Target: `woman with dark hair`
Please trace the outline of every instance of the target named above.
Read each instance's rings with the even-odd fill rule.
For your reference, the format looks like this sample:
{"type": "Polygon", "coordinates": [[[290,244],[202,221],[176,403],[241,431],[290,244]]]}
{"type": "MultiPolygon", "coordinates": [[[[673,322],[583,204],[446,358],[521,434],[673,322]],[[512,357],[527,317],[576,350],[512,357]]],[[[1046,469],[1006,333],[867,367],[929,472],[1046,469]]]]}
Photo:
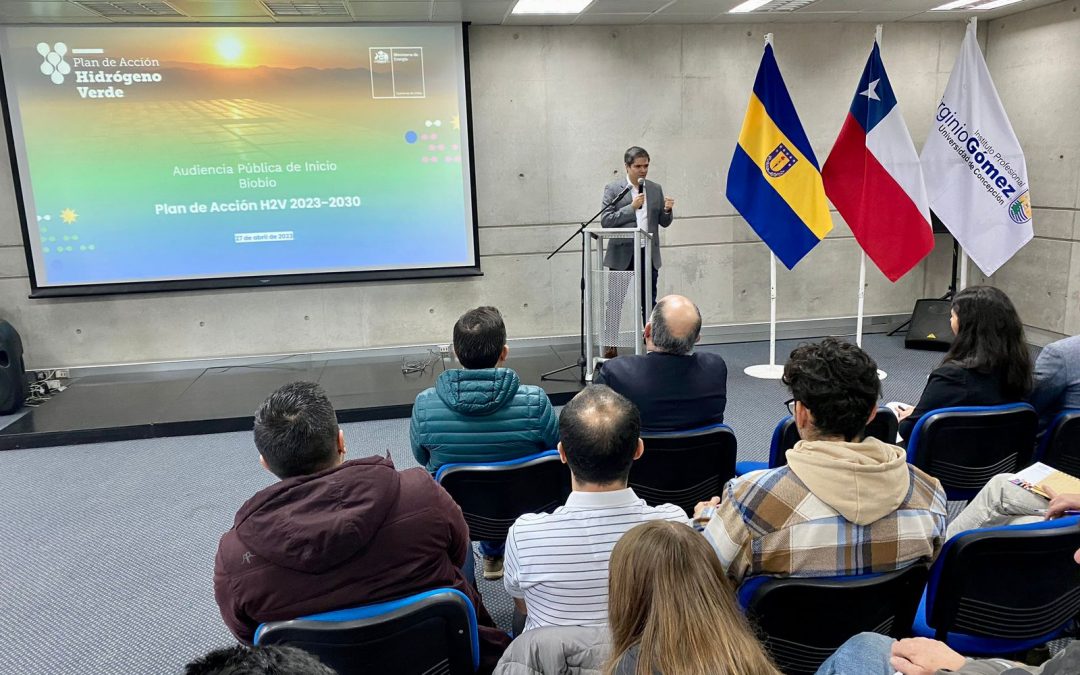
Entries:
{"type": "Polygon", "coordinates": [[[658,520],[636,526],[620,538],[611,555],[609,579],[609,623],[611,634],[611,656],[603,672],[611,675],[780,675],[755,637],[737,604],[732,587],[717,557],[703,536],[684,524],[658,520]]]}
{"type": "Polygon", "coordinates": [[[992,286],[972,286],[957,293],[952,304],[951,325],[955,338],[940,366],[932,372],[916,407],[896,405],[896,413],[900,421],[899,432],[904,439],[908,439],[920,417],[932,410],[946,407],[975,405],[986,406],[1024,401],[1032,389],[1032,360],[1024,335],[1023,326],[1012,302],[1004,292],[992,286]]]}

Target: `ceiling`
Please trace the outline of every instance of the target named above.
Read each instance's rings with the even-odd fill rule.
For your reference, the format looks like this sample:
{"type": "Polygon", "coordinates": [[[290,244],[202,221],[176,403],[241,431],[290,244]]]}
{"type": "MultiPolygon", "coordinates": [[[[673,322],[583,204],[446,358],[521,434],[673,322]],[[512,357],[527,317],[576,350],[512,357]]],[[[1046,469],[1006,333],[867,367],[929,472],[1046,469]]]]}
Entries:
{"type": "Polygon", "coordinates": [[[985,12],[930,12],[929,8],[940,5],[946,0],[815,0],[795,11],[756,12],[734,15],[726,13],[741,0],[594,0],[582,13],[574,15],[519,16],[509,13],[516,0],[141,0],[0,0],[0,24],[159,23],[221,22],[226,23],[345,22],[471,22],[475,24],[531,25],[634,24],[684,24],[754,22],[876,22],[960,20],[974,15],[987,20],[1053,3],[1059,0],[1028,0],[985,12]]]}

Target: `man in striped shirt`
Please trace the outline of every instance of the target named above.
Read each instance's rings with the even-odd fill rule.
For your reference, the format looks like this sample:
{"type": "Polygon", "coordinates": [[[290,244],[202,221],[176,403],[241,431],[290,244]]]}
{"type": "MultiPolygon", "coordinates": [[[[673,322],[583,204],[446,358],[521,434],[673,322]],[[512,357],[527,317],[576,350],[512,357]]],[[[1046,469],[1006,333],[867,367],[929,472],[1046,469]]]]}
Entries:
{"type": "Polygon", "coordinates": [[[627,399],[604,385],[593,385],[582,391],[564,407],[560,415],[560,441],[558,448],[563,462],[570,466],[573,491],[565,505],[548,514],[525,514],[518,519],[508,533],[503,582],[519,613],[526,613],[525,630],[543,626],[598,626],[607,624],[608,563],[613,546],[626,531],[643,522],[660,519],[689,523],[681,507],[669,504],[651,508],[626,485],[632,463],[644,453],[638,409],[627,399]]]}

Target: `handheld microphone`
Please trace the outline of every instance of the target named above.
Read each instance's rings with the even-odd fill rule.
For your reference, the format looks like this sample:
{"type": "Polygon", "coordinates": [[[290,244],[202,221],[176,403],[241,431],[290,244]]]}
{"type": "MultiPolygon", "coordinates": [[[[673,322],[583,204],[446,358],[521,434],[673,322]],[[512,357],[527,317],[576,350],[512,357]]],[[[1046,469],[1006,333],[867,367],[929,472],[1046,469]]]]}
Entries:
{"type": "MultiPolygon", "coordinates": [[[[643,194],[644,190],[644,185],[645,179],[643,178],[639,178],[638,181],[638,189],[639,193],[643,194]]],[[[640,208],[642,207],[637,207],[640,208]]]]}

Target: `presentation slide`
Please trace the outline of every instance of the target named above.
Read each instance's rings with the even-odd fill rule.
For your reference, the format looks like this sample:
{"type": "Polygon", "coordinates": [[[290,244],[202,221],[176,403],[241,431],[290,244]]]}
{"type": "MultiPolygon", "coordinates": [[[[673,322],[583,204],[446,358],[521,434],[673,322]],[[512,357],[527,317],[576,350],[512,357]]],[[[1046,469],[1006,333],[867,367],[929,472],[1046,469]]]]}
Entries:
{"type": "Polygon", "coordinates": [[[0,53],[15,166],[19,179],[35,294],[137,290],[218,286],[357,278],[393,278],[478,273],[469,148],[463,31],[460,25],[388,26],[307,27],[5,27],[0,30],[0,53]]]}

